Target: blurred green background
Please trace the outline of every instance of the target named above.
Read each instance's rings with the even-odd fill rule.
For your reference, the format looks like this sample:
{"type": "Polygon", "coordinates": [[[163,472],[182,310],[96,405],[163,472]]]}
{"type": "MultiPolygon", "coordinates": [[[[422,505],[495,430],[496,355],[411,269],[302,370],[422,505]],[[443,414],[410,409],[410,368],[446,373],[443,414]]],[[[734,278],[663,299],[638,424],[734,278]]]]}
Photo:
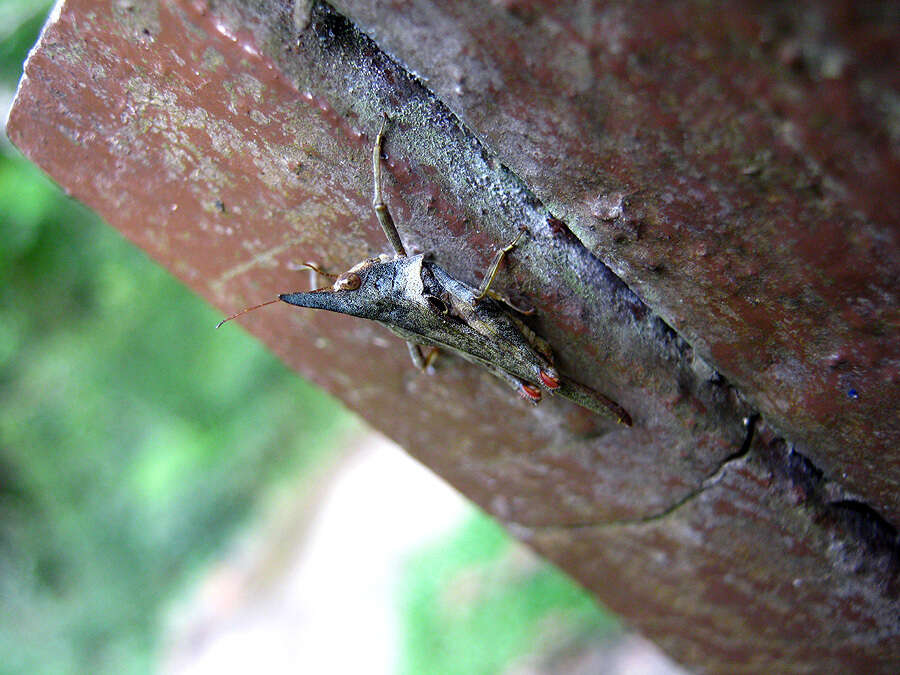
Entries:
{"type": "MultiPolygon", "coordinates": [[[[334,443],[358,423],[334,401],[293,375],[242,330],[212,331],[220,316],[81,205],[70,199],[11,147],[4,133],[0,148],[0,574],[0,673],[152,672],[161,634],[163,612],[250,518],[263,493],[334,457],[334,443]]],[[[490,673],[528,649],[547,614],[562,616],[573,635],[611,630],[613,623],[573,584],[546,564],[523,575],[502,574],[511,546],[504,532],[480,516],[450,540],[423,552],[411,561],[401,603],[405,613],[404,663],[406,672],[490,673]],[[483,590],[464,611],[443,613],[436,599],[463,569],[473,569],[485,580],[483,590]]],[[[4,120],[27,52],[36,40],[51,3],[29,0],[0,0],[0,96],[4,120]]]]}

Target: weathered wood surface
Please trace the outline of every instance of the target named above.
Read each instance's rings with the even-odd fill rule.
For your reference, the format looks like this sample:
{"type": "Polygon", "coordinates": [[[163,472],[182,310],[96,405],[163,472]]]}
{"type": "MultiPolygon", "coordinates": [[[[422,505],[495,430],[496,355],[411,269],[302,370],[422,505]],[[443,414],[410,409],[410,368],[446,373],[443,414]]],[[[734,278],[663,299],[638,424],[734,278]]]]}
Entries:
{"type": "Polygon", "coordinates": [[[727,7],[716,17],[691,4],[650,11],[580,3],[554,10],[555,3],[337,3],[374,41],[326,4],[247,0],[67,1],[31,58],[8,127],[11,138],[55,179],[226,313],[307,284],[297,265],[309,259],[335,270],[388,249],[371,209],[369,152],[382,110],[396,120],[387,141],[387,195],[409,249],[430,250],[452,274],[477,282],[495,247],[525,224],[531,236],[511,257],[498,282],[536,308],[534,324],[556,347],[560,368],[620,401],[636,421],[633,429],[618,427],[557,399],[532,409],[482,371],[446,357],[432,378],[414,372],[400,340],[360,320],[275,305],[241,320],[286,362],[333,393],[553,560],[677,659],[698,671],[892,672],[900,656],[898,569],[897,269],[898,175],[896,76],[882,61],[897,54],[897,27],[878,13],[840,17],[828,3],[801,15],[760,4],[757,17],[727,7]],[[742,420],[755,411],[762,417],[748,449],[742,420]]]}

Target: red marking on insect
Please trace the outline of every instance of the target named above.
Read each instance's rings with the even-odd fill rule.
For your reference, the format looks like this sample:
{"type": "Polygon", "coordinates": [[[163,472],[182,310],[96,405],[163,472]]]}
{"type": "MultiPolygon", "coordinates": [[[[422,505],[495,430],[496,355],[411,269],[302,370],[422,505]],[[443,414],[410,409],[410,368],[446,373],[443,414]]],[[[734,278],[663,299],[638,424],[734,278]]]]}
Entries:
{"type": "Polygon", "coordinates": [[[544,385],[549,389],[556,389],[561,385],[558,376],[554,372],[545,370],[540,370],[539,373],[540,378],[544,385]]]}
{"type": "Polygon", "coordinates": [[[519,391],[523,398],[537,402],[541,400],[542,396],[541,390],[535,386],[528,383],[522,383],[520,386],[519,391]]]}

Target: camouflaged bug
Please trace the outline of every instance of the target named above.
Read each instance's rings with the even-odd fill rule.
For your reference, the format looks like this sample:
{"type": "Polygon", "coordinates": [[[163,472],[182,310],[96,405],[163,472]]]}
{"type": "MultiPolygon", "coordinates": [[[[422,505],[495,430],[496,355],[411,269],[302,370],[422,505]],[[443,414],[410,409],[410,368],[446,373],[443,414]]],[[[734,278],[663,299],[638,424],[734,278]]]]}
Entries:
{"type": "Polygon", "coordinates": [[[502,260],[517,244],[525,233],[524,229],[496,254],[478,290],[454,278],[434,262],[428,254],[407,255],[389,210],[383,199],[381,181],[381,158],[384,134],[389,118],[385,113],[373,148],[374,208],[377,217],[395,254],[364,260],[340,275],[328,275],[309,263],[310,269],[335,279],[332,286],[305,292],[281,294],[276,299],[244,310],[222,321],[219,325],[248,311],[279,301],[302,307],[322,309],[376,321],[407,341],[412,360],[419,369],[426,370],[439,349],[447,350],[483,367],[508,384],[525,399],[535,404],[540,402],[543,391],[563,396],[594,412],[613,415],[619,423],[632,426],[630,415],[615,401],[558,373],[554,366],[550,345],[529,329],[517,314],[524,313],[491,287],[502,260]],[[425,356],[422,347],[432,347],[425,356]]]}

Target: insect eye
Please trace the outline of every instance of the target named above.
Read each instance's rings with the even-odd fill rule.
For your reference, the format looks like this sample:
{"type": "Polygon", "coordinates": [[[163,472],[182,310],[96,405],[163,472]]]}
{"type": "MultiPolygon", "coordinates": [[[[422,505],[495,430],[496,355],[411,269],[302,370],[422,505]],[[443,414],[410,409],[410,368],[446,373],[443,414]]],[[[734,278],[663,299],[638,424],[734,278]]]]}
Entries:
{"type": "Polygon", "coordinates": [[[426,302],[431,310],[440,314],[447,314],[448,310],[446,303],[436,296],[430,295],[426,295],[425,298],[426,302]]]}
{"type": "Polygon", "coordinates": [[[337,279],[333,287],[337,291],[341,290],[350,291],[358,289],[361,285],[361,279],[356,273],[348,272],[340,275],[337,279]]]}

